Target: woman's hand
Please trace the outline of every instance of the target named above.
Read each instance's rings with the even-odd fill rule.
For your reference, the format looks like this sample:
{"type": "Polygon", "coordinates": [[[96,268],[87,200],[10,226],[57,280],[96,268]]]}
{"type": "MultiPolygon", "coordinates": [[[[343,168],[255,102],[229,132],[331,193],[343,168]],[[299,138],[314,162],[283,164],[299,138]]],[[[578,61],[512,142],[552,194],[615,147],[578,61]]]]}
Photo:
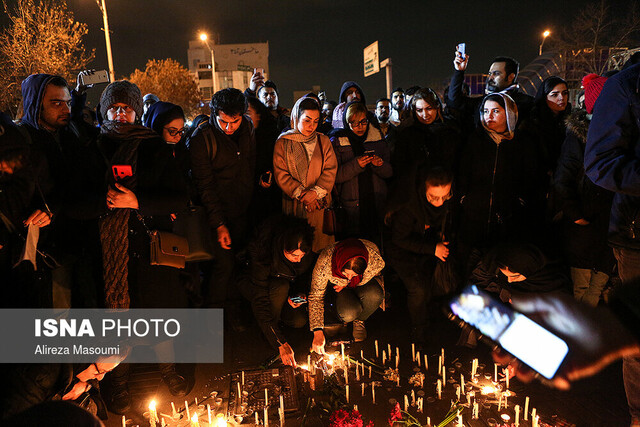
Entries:
{"type": "Polygon", "coordinates": [[[314,337],[313,339],[311,351],[313,351],[319,354],[325,354],[324,345],[325,347],[325,337],[323,331],[324,330],[317,330],[315,331],[314,332],[314,337]]]}
{"type": "Polygon", "coordinates": [[[138,200],[136,196],[132,191],[125,187],[115,182],[116,189],[110,188],[107,194],[107,204],[108,208],[112,209],[119,208],[125,208],[138,209],[139,207],[138,200]]]}
{"type": "Polygon", "coordinates": [[[51,220],[51,217],[49,213],[39,210],[35,210],[24,222],[24,226],[26,227],[32,224],[40,228],[42,228],[50,224],[51,220]]]}
{"type": "Polygon", "coordinates": [[[291,366],[295,368],[296,364],[294,352],[290,345],[286,342],[279,347],[279,353],[283,364],[291,366]]]}
{"type": "Polygon", "coordinates": [[[225,225],[220,225],[217,229],[217,235],[218,241],[220,245],[223,249],[227,250],[231,249],[232,240],[231,239],[230,233],[228,229],[225,225]]]}
{"type": "Polygon", "coordinates": [[[315,191],[311,190],[307,190],[301,195],[300,200],[303,204],[308,205],[309,205],[316,201],[317,197],[317,193],[315,191]]]}
{"type": "Polygon", "coordinates": [[[366,155],[362,155],[364,156],[360,156],[356,159],[360,167],[363,168],[368,164],[372,162],[373,157],[366,155]]]}
{"type": "Polygon", "coordinates": [[[441,260],[441,261],[446,262],[446,260],[449,254],[449,250],[447,246],[450,242],[441,242],[436,245],[435,254],[435,256],[441,260]]]}
{"type": "Polygon", "coordinates": [[[347,285],[342,286],[337,284],[334,284],[333,287],[334,291],[337,293],[341,292],[343,289],[347,287],[347,285]]]}
{"type": "Polygon", "coordinates": [[[380,157],[376,155],[375,155],[371,157],[371,162],[373,165],[374,166],[379,167],[383,165],[384,163],[383,159],[380,157]]]}

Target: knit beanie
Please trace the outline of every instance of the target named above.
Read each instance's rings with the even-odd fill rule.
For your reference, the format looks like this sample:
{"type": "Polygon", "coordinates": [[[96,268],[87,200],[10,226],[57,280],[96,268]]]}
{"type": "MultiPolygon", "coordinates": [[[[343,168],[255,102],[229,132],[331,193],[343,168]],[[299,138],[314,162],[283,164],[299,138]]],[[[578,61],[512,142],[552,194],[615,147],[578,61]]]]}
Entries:
{"type": "Polygon", "coordinates": [[[585,76],[582,80],[582,85],[584,89],[585,95],[585,104],[586,110],[588,114],[592,114],[593,112],[594,105],[607,79],[608,78],[600,76],[597,74],[592,73],[585,76]]]}
{"type": "Polygon", "coordinates": [[[126,104],[133,108],[136,114],[136,118],[141,118],[143,111],[143,104],[141,92],[137,85],[125,80],[120,80],[110,83],[104,90],[100,99],[100,111],[103,118],[107,119],[107,111],[112,104],[121,103],[126,104]]]}

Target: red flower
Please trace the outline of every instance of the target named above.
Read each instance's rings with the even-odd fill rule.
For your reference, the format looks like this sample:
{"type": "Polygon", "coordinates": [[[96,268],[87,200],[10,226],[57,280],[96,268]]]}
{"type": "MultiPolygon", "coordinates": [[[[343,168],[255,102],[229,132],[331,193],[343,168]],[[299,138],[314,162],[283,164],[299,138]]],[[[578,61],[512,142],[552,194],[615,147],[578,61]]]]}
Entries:
{"type": "Polygon", "coordinates": [[[396,421],[401,421],[402,419],[402,415],[400,405],[401,404],[397,403],[396,404],[390,414],[389,423],[390,426],[393,426],[396,421]]]}
{"type": "Polygon", "coordinates": [[[333,427],[346,427],[345,423],[349,417],[349,413],[344,410],[340,409],[339,409],[335,411],[334,411],[330,418],[330,426],[333,427]]]}

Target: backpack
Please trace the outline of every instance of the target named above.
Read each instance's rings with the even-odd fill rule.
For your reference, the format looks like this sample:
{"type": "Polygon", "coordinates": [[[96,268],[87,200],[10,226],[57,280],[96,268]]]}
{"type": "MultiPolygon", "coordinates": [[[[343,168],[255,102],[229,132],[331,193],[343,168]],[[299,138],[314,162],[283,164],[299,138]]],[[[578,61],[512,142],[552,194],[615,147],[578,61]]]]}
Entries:
{"type": "Polygon", "coordinates": [[[187,139],[186,144],[187,148],[190,148],[191,139],[201,132],[205,140],[205,143],[208,155],[211,161],[214,161],[217,151],[217,145],[210,122],[206,121],[200,124],[197,128],[195,132],[187,139]]]}

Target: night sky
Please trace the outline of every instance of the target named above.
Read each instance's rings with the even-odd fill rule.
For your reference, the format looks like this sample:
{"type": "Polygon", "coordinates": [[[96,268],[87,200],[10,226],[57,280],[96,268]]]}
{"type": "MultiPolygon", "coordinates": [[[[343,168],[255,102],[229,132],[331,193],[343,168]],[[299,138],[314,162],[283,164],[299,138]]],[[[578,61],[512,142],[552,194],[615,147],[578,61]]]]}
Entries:
{"type": "MultiPolygon", "coordinates": [[[[341,84],[346,80],[354,80],[362,84],[369,104],[385,94],[384,70],[368,79],[363,77],[363,48],[378,39],[381,59],[393,58],[393,86],[436,85],[451,75],[454,49],[457,43],[466,41],[470,62],[468,73],[486,72],[491,59],[498,55],[513,56],[524,66],[537,55],[542,32],[547,28],[557,32],[585,2],[576,0],[564,1],[499,1],[423,0],[419,1],[377,0],[353,1],[321,0],[239,0],[235,1],[107,0],[115,69],[117,78],[129,75],[136,68],[143,68],[148,59],[174,58],[186,66],[188,41],[196,39],[199,29],[219,34],[221,43],[244,43],[269,41],[271,77],[279,87],[281,103],[291,107],[294,90],[310,90],[313,85],[321,85],[331,99],[337,99],[341,84]]],[[[67,0],[78,21],[88,24],[89,32],[85,39],[85,47],[97,49],[92,68],[107,69],[107,64],[101,14],[94,0],[67,0]]],[[[614,12],[620,12],[625,1],[614,0],[614,12]]]]}

